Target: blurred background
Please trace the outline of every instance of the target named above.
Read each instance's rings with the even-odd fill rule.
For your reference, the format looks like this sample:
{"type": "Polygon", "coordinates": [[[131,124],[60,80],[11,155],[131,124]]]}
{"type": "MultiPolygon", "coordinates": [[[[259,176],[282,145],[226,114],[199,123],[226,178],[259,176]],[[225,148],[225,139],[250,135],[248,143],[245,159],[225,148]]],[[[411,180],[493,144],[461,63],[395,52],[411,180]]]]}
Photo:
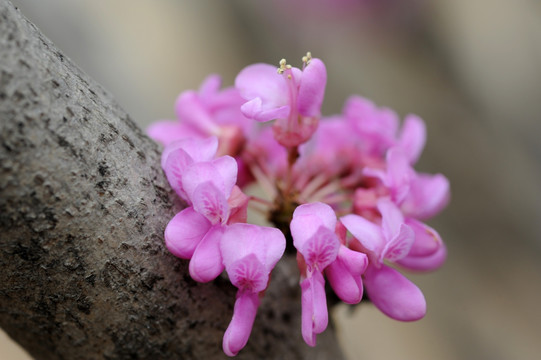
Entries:
{"type": "MultiPolygon", "coordinates": [[[[143,0],[12,0],[62,51],[92,77],[106,87],[143,128],[158,119],[174,118],[173,105],[178,94],[185,89],[196,88],[209,73],[220,73],[228,87],[242,68],[257,61],[277,64],[281,58],[298,67],[306,50],[325,61],[329,77],[323,114],[338,113],[349,94],[361,94],[404,115],[415,112],[427,122],[429,140],[417,169],[425,172],[445,174],[451,181],[452,199],[448,208],[431,222],[447,243],[449,254],[447,264],[436,273],[410,276],[424,292],[428,303],[428,315],[417,323],[399,323],[385,317],[369,304],[356,307],[337,306],[332,313],[346,359],[539,359],[541,350],[541,2],[530,0],[285,0],[266,1],[242,0],[217,1],[143,0]]],[[[0,333],[0,359],[25,359],[29,358],[0,333]]]]}

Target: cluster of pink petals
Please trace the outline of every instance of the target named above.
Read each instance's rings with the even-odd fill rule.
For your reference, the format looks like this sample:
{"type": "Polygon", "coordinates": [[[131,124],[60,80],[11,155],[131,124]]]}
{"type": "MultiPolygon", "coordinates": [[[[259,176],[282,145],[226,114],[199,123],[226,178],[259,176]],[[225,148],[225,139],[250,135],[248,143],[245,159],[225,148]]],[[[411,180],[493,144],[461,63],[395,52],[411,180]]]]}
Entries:
{"type": "Polygon", "coordinates": [[[176,104],[177,122],[160,122],[150,127],[149,134],[165,146],[162,157],[162,166],[171,186],[188,205],[170,221],[165,231],[166,246],[174,255],[189,260],[190,275],[196,281],[207,282],[226,272],[231,282],[238,290],[232,320],[224,335],[223,348],[227,355],[234,356],[247,344],[261,296],[268,285],[271,271],[284,253],[286,246],[297,252],[302,306],[302,336],[308,345],[315,346],[317,335],[325,330],[328,324],[326,281],[341,300],[349,304],[360,303],[365,292],[372,303],[387,316],[400,321],[415,321],[426,314],[426,301],[420,289],[398,270],[429,271],[439,268],[446,260],[446,248],[438,233],[423,222],[441,211],[449,201],[449,182],[443,175],[418,173],[414,167],[425,145],[426,133],[424,122],[416,115],[407,115],[402,124],[396,113],[359,96],[348,98],[341,114],[321,118],[321,110],[327,75],[322,61],[307,54],[301,69],[290,66],[282,59],[279,68],[266,64],[254,64],[243,69],[236,78],[235,87],[220,91],[220,80],[215,76],[209,77],[198,92],[188,91],[181,94],[176,104]],[[247,224],[248,207],[267,212],[269,221],[277,228],[247,224]],[[243,189],[256,182],[267,198],[244,195],[243,189]]]}

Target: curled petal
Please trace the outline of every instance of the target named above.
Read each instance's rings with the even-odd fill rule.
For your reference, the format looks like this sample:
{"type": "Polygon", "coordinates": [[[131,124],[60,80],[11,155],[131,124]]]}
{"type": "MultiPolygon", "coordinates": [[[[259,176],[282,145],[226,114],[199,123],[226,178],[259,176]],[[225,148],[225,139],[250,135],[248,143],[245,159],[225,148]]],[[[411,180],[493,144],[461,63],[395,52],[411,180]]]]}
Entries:
{"type": "Polygon", "coordinates": [[[168,224],[165,230],[165,242],[168,250],[176,256],[182,258],[187,259],[191,258],[197,246],[203,238],[211,226],[210,222],[203,216],[197,212],[192,207],[188,207],[176,215],[168,224]]]}
{"type": "Polygon", "coordinates": [[[310,60],[309,64],[303,69],[297,100],[297,105],[299,113],[304,116],[313,117],[319,117],[324,95],[327,77],[326,69],[324,63],[319,59],[315,58],[310,60]]]}
{"type": "Polygon", "coordinates": [[[443,242],[439,234],[434,229],[423,223],[419,221],[412,218],[406,218],[406,224],[410,226],[414,232],[415,236],[415,240],[408,255],[409,256],[422,257],[431,255],[437,251],[443,246],[443,242]]]}
{"type": "Polygon", "coordinates": [[[366,254],[360,252],[354,251],[344,246],[340,246],[338,257],[349,273],[356,275],[362,275],[366,269],[368,265],[368,258],[366,254]]]}
{"type": "Polygon", "coordinates": [[[352,274],[341,260],[339,259],[330,264],[325,270],[325,274],[333,290],[340,299],[346,303],[351,304],[355,304],[361,301],[363,294],[363,288],[361,276],[360,274],[352,274]]]}
{"type": "Polygon", "coordinates": [[[396,320],[403,321],[413,321],[421,319],[426,314],[426,302],[424,296],[419,288],[396,270],[386,266],[383,266],[378,269],[370,265],[364,274],[364,284],[369,297],[376,307],[386,315],[396,320]]]}
{"type": "Polygon", "coordinates": [[[446,259],[447,253],[446,247],[443,243],[442,246],[434,253],[430,255],[424,256],[408,256],[397,261],[396,263],[402,267],[409,270],[418,271],[432,271],[437,269],[442,266],[446,259]]]}
{"type": "Polygon", "coordinates": [[[412,170],[409,164],[408,158],[400,148],[394,147],[389,150],[387,154],[387,183],[389,184],[393,200],[398,204],[402,204],[410,189],[410,182],[412,170]]]}
{"type": "Polygon", "coordinates": [[[260,301],[257,293],[245,292],[239,292],[235,303],[233,317],[223,337],[223,349],[226,355],[231,356],[235,356],[246,344],[250,335],[260,301]]]}
{"type": "Polygon", "coordinates": [[[424,121],[416,115],[411,114],[406,116],[398,141],[398,145],[402,148],[408,159],[410,164],[415,164],[420,157],[426,141],[426,127],[424,121]]]}
{"type": "Polygon", "coordinates": [[[264,122],[276,119],[285,118],[289,115],[290,111],[290,106],[286,105],[268,109],[264,109],[261,98],[257,97],[245,103],[241,107],[241,111],[243,115],[250,119],[253,119],[262,122],[264,122]]]}
{"type": "Polygon", "coordinates": [[[278,117],[272,117],[280,114],[279,118],[285,117],[289,114],[289,110],[285,113],[285,106],[290,107],[288,85],[284,77],[278,74],[275,66],[260,63],[248,66],[241,71],[237,76],[235,80],[235,86],[239,91],[241,96],[250,102],[250,105],[243,105],[241,109],[244,115],[250,118],[262,121],[267,121],[278,117]],[[278,113],[273,113],[277,109],[283,109],[278,113]]]}
{"type": "Polygon", "coordinates": [[[169,152],[166,156],[165,150],[162,156],[162,161],[166,157],[163,167],[164,172],[171,187],[180,197],[189,203],[192,203],[184,188],[183,181],[183,176],[188,167],[193,164],[193,159],[181,148],[179,148],[174,151],[169,152]]]}
{"type": "Polygon", "coordinates": [[[384,249],[381,257],[393,262],[402,258],[406,256],[409,252],[415,239],[414,231],[407,225],[403,223],[400,226],[398,234],[389,242],[386,245],[384,249]]]}
{"type": "Polygon", "coordinates": [[[312,276],[301,281],[301,290],[302,294],[301,298],[302,308],[302,332],[303,338],[308,345],[312,346],[316,346],[316,335],[324,331],[328,324],[328,316],[326,298],[324,286],[324,279],[321,273],[315,272],[312,276]]]}
{"type": "Polygon", "coordinates": [[[201,241],[196,248],[189,264],[189,271],[192,278],[199,282],[207,282],[214,279],[224,270],[224,266],[222,263],[222,259],[220,251],[220,240],[224,231],[221,226],[213,226],[201,241]]]}

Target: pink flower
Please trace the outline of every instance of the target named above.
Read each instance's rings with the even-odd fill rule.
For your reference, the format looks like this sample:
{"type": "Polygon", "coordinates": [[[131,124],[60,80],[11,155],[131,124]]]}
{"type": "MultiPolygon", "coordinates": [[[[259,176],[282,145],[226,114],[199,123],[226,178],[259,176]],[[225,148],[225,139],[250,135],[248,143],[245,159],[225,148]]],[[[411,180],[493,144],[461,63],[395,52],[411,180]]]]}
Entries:
{"type": "Polygon", "coordinates": [[[358,96],[352,96],[347,101],[343,110],[343,115],[357,133],[363,145],[363,149],[367,154],[375,156],[380,156],[392,147],[396,146],[400,147],[406,156],[410,164],[414,164],[418,159],[424,146],[426,138],[426,131],[424,123],[421,118],[415,115],[411,115],[406,116],[400,133],[398,133],[399,119],[396,113],[392,110],[384,107],[380,108],[375,105],[372,101],[358,96]]]}
{"type": "Polygon", "coordinates": [[[328,323],[328,318],[323,272],[327,266],[334,262],[338,255],[340,243],[334,231],[336,224],[336,215],[330,206],[322,203],[302,204],[295,209],[290,226],[294,246],[302,257],[303,263],[301,282],[302,298],[302,334],[306,343],[311,346],[316,346],[316,335],[324,331],[328,323]]]}
{"type": "Polygon", "coordinates": [[[287,65],[285,60],[280,61],[280,67],[277,72],[274,66],[266,64],[256,64],[248,66],[239,73],[235,81],[235,85],[241,95],[247,102],[242,105],[241,110],[246,117],[262,122],[276,120],[273,128],[275,137],[279,143],[288,148],[297,146],[305,142],[310,138],[317,128],[326,82],[326,69],[322,61],[309,55],[303,58],[304,65],[302,70],[287,65]]]}
{"type": "Polygon", "coordinates": [[[249,130],[247,120],[239,110],[243,100],[235,88],[229,88],[219,91],[222,82],[218,75],[211,75],[205,79],[198,92],[190,90],[181,93],[177,99],[175,106],[175,111],[179,121],[163,121],[157,122],[150,126],[147,131],[150,137],[166,146],[175,141],[188,138],[207,138],[215,135],[219,140],[219,155],[229,154],[235,155],[243,144],[245,135],[249,130]]]}
{"type": "Polygon", "coordinates": [[[259,302],[259,294],[267,287],[270,273],[285,251],[285,237],[278,229],[247,224],[235,224],[228,227],[224,233],[220,245],[224,265],[231,281],[238,289],[233,317],[224,335],[223,342],[224,352],[229,356],[235,356],[246,344],[250,335],[259,302]]]}
{"type": "Polygon", "coordinates": [[[415,234],[411,227],[406,224],[400,210],[389,200],[382,199],[377,204],[382,217],[382,224],[379,226],[357,215],[348,215],[339,219],[358,241],[358,249],[368,255],[370,263],[364,275],[364,284],[371,300],[378,309],[391,318],[403,321],[413,321],[422,318],[426,312],[426,302],[422,293],[419,288],[395,270],[384,264],[384,260],[395,262],[407,257],[415,241],[415,234]]]}

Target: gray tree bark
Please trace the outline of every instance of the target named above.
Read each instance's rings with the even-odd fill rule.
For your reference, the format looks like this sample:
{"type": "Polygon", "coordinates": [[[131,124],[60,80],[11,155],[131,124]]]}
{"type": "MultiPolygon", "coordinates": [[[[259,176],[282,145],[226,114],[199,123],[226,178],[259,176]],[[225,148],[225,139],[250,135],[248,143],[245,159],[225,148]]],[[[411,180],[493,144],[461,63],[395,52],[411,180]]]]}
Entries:
{"type": "MultiPolygon", "coordinates": [[[[187,262],[170,255],[164,247],[163,231],[166,224],[182,207],[169,187],[160,167],[160,150],[133,122],[106,91],[84,74],[6,0],[0,1],[0,326],[37,359],[136,359],[225,359],[221,349],[221,339],[232,315],[236,289],[222,278],[208,284],[195,283],[188,275],[187,262]]],[[[273,278],[258,314],[252,335],[247,346],[239,355],[239,359],[338,359],[342,357],[332,330],[328,330],[318,337],[319,344],[314,350],[303,343],[300,333],[300,308],[298,276],[293,259],[283,259],[273,274],[273,278]]]]}

